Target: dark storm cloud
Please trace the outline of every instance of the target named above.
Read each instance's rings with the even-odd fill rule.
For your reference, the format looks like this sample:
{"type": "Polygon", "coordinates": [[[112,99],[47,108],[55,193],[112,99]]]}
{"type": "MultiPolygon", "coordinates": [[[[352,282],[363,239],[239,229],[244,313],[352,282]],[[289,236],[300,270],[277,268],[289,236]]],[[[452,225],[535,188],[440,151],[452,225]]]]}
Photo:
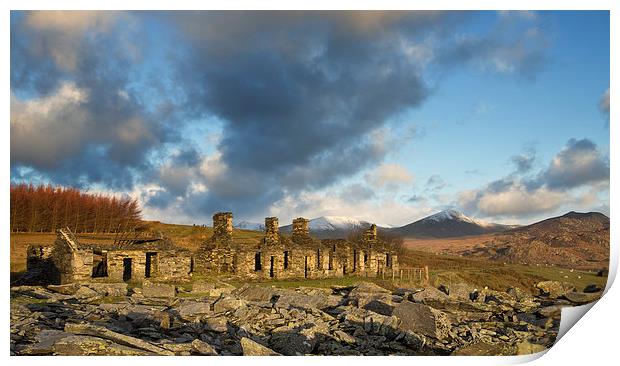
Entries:
{"type": "Polygon", "coordinates": [[[171,118],[169,111],[151,112],[132,90],[131,72],[141,65],[139,43],[126,24],[130,19],[125,15],[112,12],[30,12],[15,14],[11,26],[11,89],[14,94],[11,99],[11,168],[29,167],[47,175],[52,182],[69,185],[79,185],[99,183],[107,187],[129,189],[142,174],[152,168],[148,161],[148,153],[165,142],[174,141],[177,136],[166,124],[171,118]]]}
{"type": "Polygon", "coordinates": [[[491,34],[454,40],[455,30],[474,15],[467,12],[157,12],[135,13],[95,12],[68,13],[40,12],[11,14],[11,88],[12,92],[11,135],[11,168],[30,167],[64,184],[100,183],[111,188],[130,188],[135,182],[156,183],[164,189],[148,203],[161,209],[182,196],[184,209],[191,213],[208,215],[217,210],[232,210],[241,216],[258,213],[289,194],[326,187],[382,161],[394,145],[383,131],[384,124],[424,102],[434,86],[428,85],[424,75],[429,61],[438,67],[486,60],[496,71],[528,74],[539,69],[533,66],[541,56],[541,48],[515,38],[507,40],[497,35],[505,25],[504,17],[491,34]],[[214,172],[199,168],[205,159],[186,141],[181,141],[182,120],[209,120],[213,116],[224,123],[218,146],[219,168],[214,172]],[[183,151],[155,164],[149,159],[172,145],[183,145],[183,151]],[[431,48],[423,57],[411,50],[411,46],[431,48]],[[190,191],[191,183],[201,183],[207,188],[190,191]],[[30,141],[41,141],[35,149],[27,147],[30,141]],[[156,41],[147,37],[156,28],[156,41]],[[152,53],[160,58],[149,63],[152,53]]]}
{"type": "Polygon", "coordinates": [[[428,89],[416,65],[404,55],[400,40],[402,36],[413,38],[420,36],[422,31],[440,24],[445,15],[434,13],[344,13],[339,15],[328,13],[266,13],[236,13],[182,14],[173,20],[184,29],[191,42],[191,52],[180,74],[182,82],[190,92],[187,101],[191,109],[207,114],[214,114],[225,121],[223,137],[219,146],[223,162],[228,168],[224,175],[208,183],[212,205],[203,208],[207,211],[219,209],[220,201],[214,197],[227,197],[226,204],[237,209],[248,201],[263,200],[264,195],[280,200],[286,192],[324,187],[382,160],[387,150],[377,131],[392,117],[420,104],[428,95],[428,89]],[[235,186],[244,181],[243,187],[235,186]]]}
{"type": "MultiPolygon", "coordinates": [[[[219,178],[226,182],[245,176],[251,177],[252,189],[236,189],[237,195],[229,194],[230,186],[216,182],[209,185],[210,195],[227,196],[229,205],[253,200],[265,192],[278,200],[288,191],[321,188],[382,160],[386,149],[378,152],[372,143],[359,143],[391,119],[421,103],[429,96],[429,88],[423,78],[423,62],[407,53],[407,44],[417,44],[430,35],[441,38],[472,14],[467,13],[415,12],[246,12],[207,13],[192,13],[158,14],[162,19],[177,25],[190,44],[188,57],[182,59],[179,76],[186,92],[188,109],[198,114],[215,115],[225,121],[223,137],[219,146],[223,162],[228,168],[224,176],[219,178]]],[[[499,39],[484,45],[486,54],[501,47],[503,53],[512,49],[499,39]]],[[[527,57],[530,50],[520,50],[509,56],[527,57]]],[[[219,207],[205,207],[206,212],[219,207]]]]}

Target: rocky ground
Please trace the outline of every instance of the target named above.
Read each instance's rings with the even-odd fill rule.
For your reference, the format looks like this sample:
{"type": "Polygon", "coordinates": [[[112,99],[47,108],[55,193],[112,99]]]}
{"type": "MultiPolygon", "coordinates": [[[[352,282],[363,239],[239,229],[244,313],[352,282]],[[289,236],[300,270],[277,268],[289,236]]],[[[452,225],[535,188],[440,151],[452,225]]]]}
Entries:
{"type": "Polygon", "coordinates": [[[362,283],[355,287],[279,289],[249,284],[236,288],[225,283],[194,283],[191,292],[169,284],[145,283],[142,288],[129,289],[125,283],[51,286],[20,286],[11,288],[11,355],[395,355],[509,355],[539,352],[553,345],[558,330],[561,308],[593,301],[601,295],[600,289],[593,285],[578,291],[566,284],[549,281],[537,284],[540,295],[532,296],[515,287],[503,292],[473,288],[465,284],[390,291],[371,283],[362,283]]]}

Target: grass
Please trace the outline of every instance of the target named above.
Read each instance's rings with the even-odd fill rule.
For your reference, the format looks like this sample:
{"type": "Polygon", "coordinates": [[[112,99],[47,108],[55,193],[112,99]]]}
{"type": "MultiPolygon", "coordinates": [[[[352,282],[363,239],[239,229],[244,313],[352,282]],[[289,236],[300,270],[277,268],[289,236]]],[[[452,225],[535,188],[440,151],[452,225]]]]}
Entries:
{"type": "Polygon", "coordinates": [[[429,279],[432,285],[459,283],[468,283],[481,288],[488,287],[495,290],[504,291],[510,287],[520,287],[526,291],[535,292],[534,286],[537,282],[548,280],[561,281],[571,283],[579,290],[590,284],[596,284],[604,288],[607,277],[598,277],[593,272],[573,270],[559,267],[530,266],[511,264],[505,264],[477,259],[472,259],[442,254],[436,254],[425,252],[408,250],[399,259],[401,266],[420,266],[429,265],[429,279]]]}

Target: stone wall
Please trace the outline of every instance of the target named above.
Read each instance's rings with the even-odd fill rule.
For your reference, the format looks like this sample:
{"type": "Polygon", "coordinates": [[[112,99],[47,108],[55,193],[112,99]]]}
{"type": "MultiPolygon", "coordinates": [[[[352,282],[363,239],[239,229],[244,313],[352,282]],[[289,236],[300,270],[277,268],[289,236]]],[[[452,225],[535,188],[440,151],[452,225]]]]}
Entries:
{"type": "Polygon", "coordinates": [[[292,234],[290,238],[279,234],[279,223],[276,217],[265,218],[265,233],[259,245],[238,245],[232,237],[232,213],[217,213],[213,216],[214,235],[203,244],[199,251],[194,254],[194,272],[202,274],[220,274],[225,273],[248,279],[320,278],[329,277],[340,277],[345,275],[376,276],[397,266],[397,257],[388,249],[386,245],[378,240],[376,225],[372,225],[364,234],[360,242],[351,242],[343,239],[318,241],[310,236],[308,220],[304,218],[297,218],[293,220],[292,234]]]}
{"type": "Polygon", "coordinates": [[[221,212],[213,215],[213,226],[214,236],[220,239],[232,239],[233,223],[233,214],[230,212],[221,212]]]}
{"type": "Polygon", "coordinates": [[[145,279],[146,255],[142,250],[116,250],[107,252],[108,274],[109,281],[119,282],[126,281],[141,281],[145,279]]]}
{"type": "Polygon", "coordinates": [[[275,245],[279,243],[279,225],[277,217],[266,217],[265,220],[265,232],[264,243],[268,245],[275,245]]]}
{"type": "Polygon", "coordinates": [[[293,220],[292,226],[293,226],[292,230],[292,234],[293,238],[298,237],[296,236],[304,237],[309,235],[309,222],[307,219],[303,218],[300,217],[293,220]]]}
{"type": "Polygon", "coordinates": [[[52,263],[51,257],[54,246],[28,245],[27,250],[27,262],[26,267],[28,272],[37,272],[42,274],[50,272],[52,263]]]}
{"type": "Polygon", "coordinates": [[[51,255],[53,266],[52,270],[54,276],[53,281],[62,284],[78,282],[88,282],[91,277],[93,262],[93,253],[92,249],[86,249],[80,248],[78,243],[73,239],[68,237],[59,229],[57,236],[51,255]]]}

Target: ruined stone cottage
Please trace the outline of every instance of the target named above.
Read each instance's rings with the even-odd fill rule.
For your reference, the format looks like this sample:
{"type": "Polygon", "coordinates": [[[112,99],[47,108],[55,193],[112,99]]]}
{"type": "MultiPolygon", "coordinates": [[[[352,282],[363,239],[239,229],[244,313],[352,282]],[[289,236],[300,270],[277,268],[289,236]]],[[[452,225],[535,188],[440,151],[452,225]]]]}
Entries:
{"type": "Polygon", "coordinates": [[[339,277],[347,275],[376,276],[398,270],[398,259],[397,254],[390,244],[378,239],[376,225],[372,225],[357,242],[340,239],[334,240],[328,239],[318,240],[310,236],[307,218],[297,218],[293,220],[293,228],[291,237],[279,234],[278,217],[269,217],[265,219],[265,233],[260,243],[251,243],[233,238],[232,212],[218,213],[213,216],[214,235],[206,241],[194,256],[194,272],[205,274],[230,274],[250,279],[289,278],[312,278],[339,277]]]}
{"type": "Polygon", "coordinates": [[[191,252],[185,249],[175,248],[170,241],[162,238],[156,239],[137,240],[123,245],[102,245],[81,243],[68,229],[62,229],[57,232],[57,239],[52,247],[28,246],[28,258],[27,262],[28,272],[36,272],[45,277],[46,282],[62,284],[81,282],[108,282],[135,281],[140,282],[145,279],[178,280],[188,279],[190,274],[192,261],[191,252]]]}
{"type": "Polygon", "coordinates": [[[213,215],[213,235],[203,243],[196,253],[177,248],[168,240],[162,238],[136,241],[124,245],[108,246],[80,243],[69,230],[59,230],[53,247],[32,246],[28,248],[28,272],[41,272],[51,283],[142,281],[146,279],[161,280],[188,280],[193,274],[234,276],[244,279],[312,278],[341,277],[347,275],[367,276],[371,277],[398,272],[398,257],[391,245],[377,238],[377,227],[373,224],[359,240],[331,239],[317,240],[309,235],[308,219],[294,218],[291,236],[279,234],[278,217],[265,218],[265,233],[260,241],[245,239],[233,236],[233,215],[229,211],[213,215]]]}

